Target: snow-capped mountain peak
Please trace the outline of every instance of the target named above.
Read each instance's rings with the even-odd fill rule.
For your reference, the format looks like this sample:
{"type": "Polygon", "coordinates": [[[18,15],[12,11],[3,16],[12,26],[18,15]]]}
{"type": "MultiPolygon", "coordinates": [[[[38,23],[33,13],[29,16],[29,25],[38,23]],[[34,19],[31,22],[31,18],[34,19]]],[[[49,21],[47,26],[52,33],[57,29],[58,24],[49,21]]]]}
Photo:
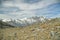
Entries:
{"type": "Polygon", "coordinates": [[[8,22],[12,20],[10,19],[4,19],[1,21],[6,22],[8,22]]]}
{"type": "Polygon", "coordinates": [[[2,21],[14,26],[23,26],[32,24],[38,22],[45,22],[45,19],[47,18],[43,17],[30,17],[32,18],[28,18],[18,19],[12,20],[14,19],[3,19],[2,21]]]}

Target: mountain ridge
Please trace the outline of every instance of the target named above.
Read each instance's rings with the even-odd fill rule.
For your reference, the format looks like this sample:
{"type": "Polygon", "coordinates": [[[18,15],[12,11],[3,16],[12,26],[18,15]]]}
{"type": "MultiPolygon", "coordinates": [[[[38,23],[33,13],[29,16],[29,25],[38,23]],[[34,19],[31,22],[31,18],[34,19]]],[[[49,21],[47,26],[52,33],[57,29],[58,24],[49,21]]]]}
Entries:
{"type": "Polygon", "coordinates": [[[41,24],[41,22],[45,22],[47,19],[44,17],[43,16],[39,17],[35,16],[35,17],[26,18],[20,19],[14,19],[16,20],[8,19],[2,19],[2,22],[4,22],[8,24],[16,27],[19,26],[25,26],[29,25],[40,22],[41,24]]]}

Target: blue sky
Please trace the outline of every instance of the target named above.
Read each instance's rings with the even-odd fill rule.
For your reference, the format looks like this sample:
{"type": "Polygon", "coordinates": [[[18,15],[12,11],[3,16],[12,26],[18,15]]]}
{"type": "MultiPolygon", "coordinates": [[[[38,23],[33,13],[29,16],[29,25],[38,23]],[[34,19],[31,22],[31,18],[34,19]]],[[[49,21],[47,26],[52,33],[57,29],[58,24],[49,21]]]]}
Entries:
{"type": "Polygon", "coordinates": [[[60,17],[60,0],[0,0],[0,18],[6,19],[7,18],[18,19],[27,17],[38,16],[43,16],[49,18],[51,18],[60,17]]]}

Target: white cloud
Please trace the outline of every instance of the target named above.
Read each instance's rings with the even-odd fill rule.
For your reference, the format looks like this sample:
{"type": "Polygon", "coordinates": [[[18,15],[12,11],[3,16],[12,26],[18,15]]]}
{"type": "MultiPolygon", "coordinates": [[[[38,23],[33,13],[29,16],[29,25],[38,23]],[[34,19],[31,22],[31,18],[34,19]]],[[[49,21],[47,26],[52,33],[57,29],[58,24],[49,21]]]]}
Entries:
{"type": "Polygon", "coordinates": [[[7,19],[12,17],[4,14],[0,14],[0,19],[7,19]]]}
{"type": "Polygon", "coordinates": [[[22,18],[27,17],[35,16],[35,13],[32,11],[19,11],[21,12],[16,12],[8,13],[7,15],[13,16],[18,18],[22,18]]]}
{"type": "Polygon", "coordinates": [[[12,2],[8,2],[8,1],[3,3],[3,5],[7,7],[14,6],[15,6],[22,10],[31,10],[41,8],[43,8],[51,4],[56,3],[57,0],[43,0],[37,3],[30,4],[28,3],[24,3],[20,1],[22,0],[18,1],[20,0],[15,0],[15,3],[14,1],[12,2]]]}
{"type": "MultiPolygon", "coordinates": [[[[21,10],[22,10],[24,11],[14,12],[16,11],[12,12],[8,12],[8,15],[7,13],[5,14],[1,14],[3,15],[0,14],[2,18],[5,18],[3,17],[8,18],[6,17],[10,18],[14,18],[12,17],[17,18],[29,17],[37,15],[35,14],[36,12],[31,10],[37,9],[40,9],[48,6],[49,5],[53,4],[57,2],[57,0],[43,0],[36,3],[31,4],[22,2],[22,0],[14,0],[12,1],[7,1],[3,2],[2,6],[3,5],[5,7],[17,7],[21,10]]],[[[38,13],[39,12],[37,12],[37,13],[38,13]]],[[[42,13],[43,13],[43,12],[42,11],[42,13]]]]}

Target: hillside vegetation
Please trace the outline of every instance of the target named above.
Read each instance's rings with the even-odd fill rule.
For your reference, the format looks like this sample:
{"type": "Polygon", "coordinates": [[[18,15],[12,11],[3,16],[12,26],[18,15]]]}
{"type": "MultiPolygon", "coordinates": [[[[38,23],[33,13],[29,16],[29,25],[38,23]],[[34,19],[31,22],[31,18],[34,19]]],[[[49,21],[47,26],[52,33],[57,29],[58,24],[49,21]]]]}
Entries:
{"type": "Polygon", "coordinates": [[[20,27],[10,28],[12,27],[1,29],[0,27],[0,40],[60,40],[60,18],[54,18],[54,19],[41,23],[37,23],[24,27],[20,27]]]}

